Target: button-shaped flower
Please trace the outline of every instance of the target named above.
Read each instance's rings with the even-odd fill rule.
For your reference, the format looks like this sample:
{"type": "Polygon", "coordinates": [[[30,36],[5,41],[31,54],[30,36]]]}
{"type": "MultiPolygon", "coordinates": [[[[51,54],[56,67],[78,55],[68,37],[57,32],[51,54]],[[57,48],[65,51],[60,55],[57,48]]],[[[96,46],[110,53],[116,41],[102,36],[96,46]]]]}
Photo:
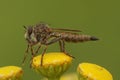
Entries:
{"type": "Polygon", "coordinates": [[[72,61],[72,57],[69,56],[63,53],[59,52],[55,52],[51,53],[46,53],[43,58],[43,63],[41,67],[41,62],[40,64],[41,60],[41,55],[34,57],[32,63],[32,67],[38,72],[42,75],[46,77],[50,80],[55,80],[59,79],[60,76],[69,68],[72,61]]]}
{"type": "Polygon", "coordinates": [[[7,66],[5,67],[0,67],[0,80],[20,80],[22,75],[23,75],[23,71],[20,67],[14,66],[7,66]]]}
{"type": "Polygon", "coordinates": [[[79,65],[77,69],[77,70],[79,74],[79,80],[113,80],[112,76],[109,71],[108,71],[104,68],[98,65],[90,63],[83,63],[79,64],[79,65]]]}

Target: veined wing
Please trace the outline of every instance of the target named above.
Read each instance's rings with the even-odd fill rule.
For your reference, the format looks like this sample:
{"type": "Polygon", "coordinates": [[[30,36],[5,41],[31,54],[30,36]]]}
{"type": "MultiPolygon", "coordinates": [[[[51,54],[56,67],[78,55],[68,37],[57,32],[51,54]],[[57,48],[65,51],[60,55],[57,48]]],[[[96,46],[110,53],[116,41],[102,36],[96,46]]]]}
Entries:
{"type": "Polygon", "coordinates": [[[59,31],[70,32],[82,32],[79,30],[67,29],[54,28],[51,29],[55,31],[59,31]]]}

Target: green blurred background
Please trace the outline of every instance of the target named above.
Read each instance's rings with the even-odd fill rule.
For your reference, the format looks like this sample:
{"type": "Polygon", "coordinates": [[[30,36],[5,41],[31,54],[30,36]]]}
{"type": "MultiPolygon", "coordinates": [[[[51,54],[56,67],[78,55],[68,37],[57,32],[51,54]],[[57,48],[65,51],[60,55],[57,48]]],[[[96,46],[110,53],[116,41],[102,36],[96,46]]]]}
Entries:
{"type": "MultiPolygon", "coordinates": [[[[69,72],[73,72],[76,71],[76,68],[79,62],[89,62],[97,64],[102,66],[109,70],[112,74],[114,78],[114,80],[120,80],[120,50],[120,38],[119,34],[120,26],[120,11],[119,1],[113,0],[115,1],[105,0],[0,0],[0,66],[14,65],[21,66],[21,63],[25,52],[26,46],[26,42],[24,38],[24,30],[23,25],[33,25],[40,22],[41,21],[45,22],[51,25],[51,27],[58,28],[64,28],[77,29],[83,31],[80,33],[85,34],[87,34],[95,36],[99,38],[100,40],[96,42],[76,43],[78,44],[71,43],[67,43],[66,46],[67,51],[72,55],[76,57],[73,62],[74,66],[72,66],[69,70],[69,72]]],[[[24,72],[23,80],[40,80],[41,77],[36,73],[29,67],[29,63],[30,55],[27,59],[26,64],[23,66],[24,72]]],[[[47,51],[48,52],[59,51],[59,47],[57,43],[56,44],[50,45],[47,51]]]]}

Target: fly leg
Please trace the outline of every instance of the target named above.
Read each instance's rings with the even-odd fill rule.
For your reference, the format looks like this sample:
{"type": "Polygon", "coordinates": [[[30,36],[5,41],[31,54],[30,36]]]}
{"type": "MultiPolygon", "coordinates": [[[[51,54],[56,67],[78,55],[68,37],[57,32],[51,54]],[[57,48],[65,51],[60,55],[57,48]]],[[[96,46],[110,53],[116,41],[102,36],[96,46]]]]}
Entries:
{"type": "Polygon", "coordinates": [[[61,40],[59,41],[60,49],[61,52],[66,52],[65,49],[65,44],[63,40],[61,40]]]}
{"type": "Polygon", "coordinates": [[[23,66],[26,59],[29,52],[28,53],[29,49],[29,45],[28,43],[27,48],[25,52],[24,58],[22,62],[22,64],[23,66]]]}
{"type": "Polygon", "coordinates": [[[30,60],[30,67],[31,67],[33,59],[33,58],[35,55],[34,51],[32,46],[30,46],[31,53],[32,57],[30,60]]]}
{"type": "Polygon", "coordinates": [[[67,55],[73,58],[75,58],[75,57],[69,54],[65,51],[65,44],[64,40],[60,40],[59,43],[60,47],[60,51],[65,53],[67,55]]]}
{"type": "Polygon", "coordinates": [[[38,52],[41,47],[41,46],[40,44],[35,52],[36,55],[38,52]]]}
{"type": "Polygon", "coordinates": [[[56,38],[55,38],[50,41],[45,42],[45,46],[46,44],[45,48],[42,53],[41,60],[41,67],[43,64],[43,58],[48,46],[49,45],[54,43],[60,40],[62,38],[60,37],[56,38]]]}
{"type": "Polygon", "coordinates": [[[57,37],[53,39],[52,40],[45,43],[47,45],[49,45],[61,40],[61,37],[57,37]]]}
{"type": "Polygon", "coordinates": [[[42,53],[41,58],[41,67],[43,64],[43,58],[45,53],[47,49],[47,45],[46,44],[45,48],[42,53]]]}

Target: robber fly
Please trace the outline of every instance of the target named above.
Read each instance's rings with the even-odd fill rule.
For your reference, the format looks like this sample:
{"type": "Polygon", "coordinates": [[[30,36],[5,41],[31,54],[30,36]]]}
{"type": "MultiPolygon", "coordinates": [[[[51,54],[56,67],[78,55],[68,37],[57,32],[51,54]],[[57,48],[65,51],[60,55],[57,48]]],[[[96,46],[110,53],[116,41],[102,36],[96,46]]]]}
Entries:
{"type": "Polygon", "coordinates": [[[65,54],[70,56],[72,57],[74,56],[69,55],[65,50],[65,42],[71,42],[75,43],[79,42],[94,41],[98,40],[98,38],[95,38],[97,37],[81,34],[76,33],[81,31],[79,30],[74,30],[66,29],[62,29],[50,28],[48,24],[43,23],[39,23],[39,24],[33,26],[29,26],[29,27],[24,26],[25,30],[25,38],[28,43],[28,47],[27,47],[25,56],[24,57],[23,64],[25,60],[28,52],[30,48],[30,50],[32,55],[32,59],[34,57],[37,52],[38,54],[38,52],[41,47],[41,45],[45,45],[45,47],[42,53],[41,60],[41,66],[43,63],[43,57],[47,49],[48,45],[50,45],[56,42],[59,42],[60,47],[60,51],[65,53],[65,54]],[[39,45],[37,49],[34,52],[33,46],[38,44],[39,45]]]}

